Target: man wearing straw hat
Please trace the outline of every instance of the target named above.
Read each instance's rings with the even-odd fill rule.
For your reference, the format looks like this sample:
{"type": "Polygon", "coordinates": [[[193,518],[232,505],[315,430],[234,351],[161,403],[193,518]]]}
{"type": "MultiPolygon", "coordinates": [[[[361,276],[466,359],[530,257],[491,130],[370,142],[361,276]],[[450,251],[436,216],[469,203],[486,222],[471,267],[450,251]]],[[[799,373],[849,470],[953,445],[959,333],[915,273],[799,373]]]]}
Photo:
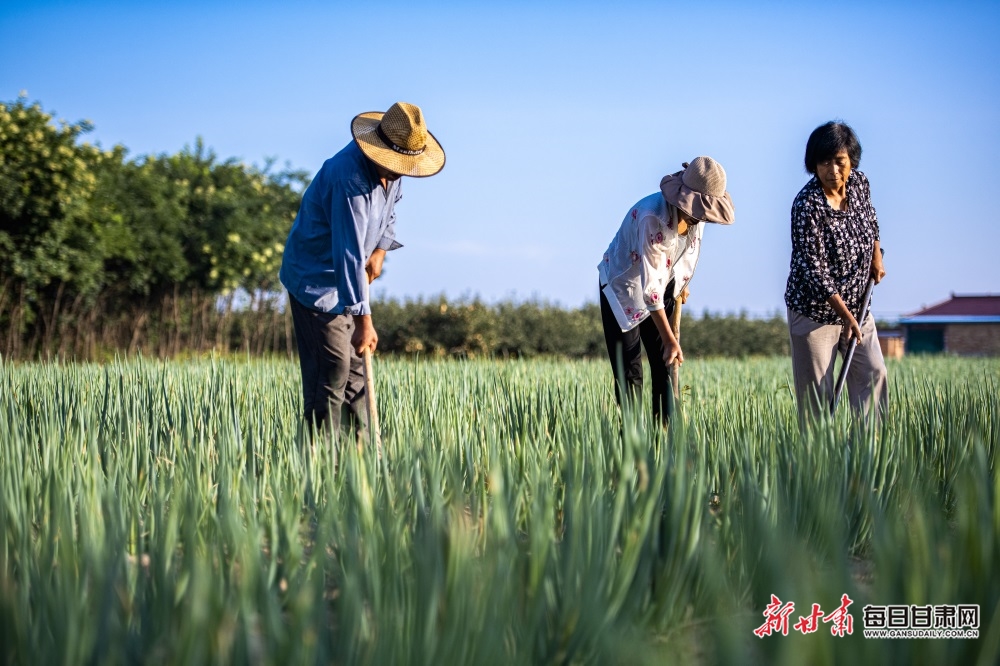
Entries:
{"type": "Polygon", "coordinates": [[[366,112],[354,117],[351,126],[353,141],[325,162],[305,192],[285,246],[279,278],[288,292],[299,353],[304,403],[304,417],[307,424],[339,431],[344,409],[351,418],[360,437],[367,428],[362,353],[376,349],[378,338],[371,316],[368,284],[380,275],[386,252],[402,247],[395,239],[395,207],[401,196],[400,176],[425,177],[439,173],[446,161],[442,147],[427,129],[420,107],[399,101],[386,112],[366,112]]]}

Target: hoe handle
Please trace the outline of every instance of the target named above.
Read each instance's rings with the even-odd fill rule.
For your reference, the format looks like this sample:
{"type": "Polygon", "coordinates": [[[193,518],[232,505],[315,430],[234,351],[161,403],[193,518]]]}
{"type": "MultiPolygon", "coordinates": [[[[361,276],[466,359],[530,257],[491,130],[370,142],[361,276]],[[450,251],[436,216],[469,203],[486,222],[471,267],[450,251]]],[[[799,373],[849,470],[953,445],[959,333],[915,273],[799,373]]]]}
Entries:
{"type": "MultiPolygon", "coordinates": [[[[672,312],[670,324],[672,331],[679,344],[680,334],[681,310],[682,302],[680,298],[675,298],[673,312],[672,312]]],[[[670,379],[675,400],[679,400],[680,396],[679,371],[679,362],[675,359],[672,363],[669,370],[670,375],[670,379]]]]}
{"type": "Polygon", "coordinates": [[[372,357],[370,349],[365,349],[363,353],[365,388],[365,404],[367,413],[369,434],[370,438],[374,440],[379,457],[381,457],[381,451],[380,430],[374,382],[374,377],[372,365],[372,357]]]}
{"type": "MultiPolygon", "coordinates": [[[[848,348],[841,370],[836,383],[833,397],[831,402],[830,411],[831,417],[835,414],[837,406],[845,384],[848,371],[852,362],[853,358],[858,342],[857,336],[851,338],[848,348]]],[[[858,322],[859,328],[863,326],[869,315],[872,295],[875,284],[874,276],[868,282],[864,293],[862,299],[858,322]]],[[[884,250],[880,251],[884,256],[884,250]]]]}

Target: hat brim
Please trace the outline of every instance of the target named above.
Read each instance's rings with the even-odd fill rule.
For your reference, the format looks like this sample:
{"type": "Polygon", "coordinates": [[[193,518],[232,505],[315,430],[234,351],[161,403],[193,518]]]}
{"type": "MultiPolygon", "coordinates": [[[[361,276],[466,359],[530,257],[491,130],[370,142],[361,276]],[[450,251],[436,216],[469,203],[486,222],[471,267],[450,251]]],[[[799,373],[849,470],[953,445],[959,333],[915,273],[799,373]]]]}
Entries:
{"type": "Polygon", "coordinates": [[[661,192],[666,201],[675,206],[691,217],[702,221],[725,225],[732,225],[735,219],[735,209],[729,193],[725,192],[723,196],[713,196],[694,191],[683,184],[682,177],[683,172],[679,172],[664,177],[661,181],[660,186],[661,192]]]}
{"type": "Polygon", "coordinates": [[[440,144],[429,131],[426,145],[420,155],[408,155],[396,152],[382,141],[376,130],[385,112],[367,112],[358,115],[352,121],[351,127],[352,135],[362,151],[369,159],[388,170],[401,175],[415,177],[424,177],[431,176],[441,171],[445,164],[445,154],[440,144]]]}

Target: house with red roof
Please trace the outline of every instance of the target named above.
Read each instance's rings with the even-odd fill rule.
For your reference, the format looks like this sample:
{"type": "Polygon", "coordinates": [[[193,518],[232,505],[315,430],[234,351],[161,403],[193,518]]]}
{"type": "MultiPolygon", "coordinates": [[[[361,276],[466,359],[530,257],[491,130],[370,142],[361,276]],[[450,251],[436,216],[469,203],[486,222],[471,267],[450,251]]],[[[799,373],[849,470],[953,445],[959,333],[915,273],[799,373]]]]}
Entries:
{"type": "Polygon", "coordinates": [[[934,353],[945,352],[961,355],[1000,356],[1000,295],[957,295],[953,293],[950,299],[901,318],[900,322],[905,332],[905,349],[907,353],[934,353]]]}

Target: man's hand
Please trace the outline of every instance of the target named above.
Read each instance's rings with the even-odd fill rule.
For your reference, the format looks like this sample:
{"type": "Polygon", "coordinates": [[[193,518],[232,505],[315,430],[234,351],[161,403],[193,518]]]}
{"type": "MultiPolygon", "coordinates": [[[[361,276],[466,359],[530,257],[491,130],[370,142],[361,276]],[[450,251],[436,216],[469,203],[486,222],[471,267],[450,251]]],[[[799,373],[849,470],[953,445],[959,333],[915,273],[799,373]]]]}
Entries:
{"type": "Polygon", "coordinates": [[[366,263],[365,268],[369,284],[379,277],[381,273],[386,251],[380,248],[376,248],[366,263]]]}
{"type": "Polygon", "coordinates": [[[378,336],[372,323],[370,315],[353,315],[354,331],[350,342],[359,356],[367,349],[374,352],[376,348],[378,340],[378,336]]]}

